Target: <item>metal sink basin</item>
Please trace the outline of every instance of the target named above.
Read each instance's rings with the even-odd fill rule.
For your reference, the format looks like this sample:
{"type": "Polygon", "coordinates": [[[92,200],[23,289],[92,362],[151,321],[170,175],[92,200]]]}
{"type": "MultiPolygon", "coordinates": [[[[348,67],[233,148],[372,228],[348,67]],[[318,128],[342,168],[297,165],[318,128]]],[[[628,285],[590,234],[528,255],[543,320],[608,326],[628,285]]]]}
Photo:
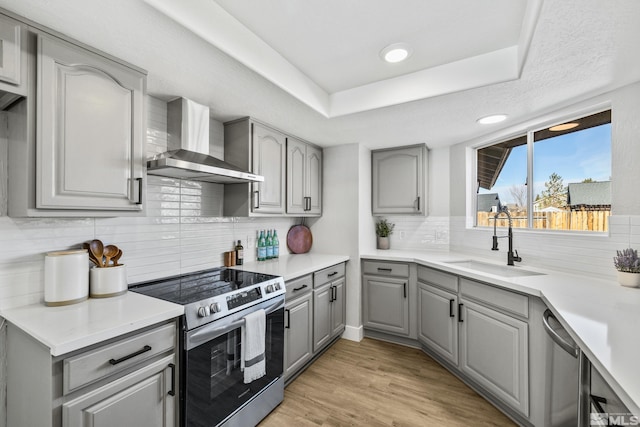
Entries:
{"type": "Polygon", "coordinates": [[[472,260],[463,260],[459,261],[448,261],[445,263],[464,268],[503,277],[519,277],[530,276],[545,275],[541,273],[523,269],[521,267],[513,266],[499,265],[472,260]]]}

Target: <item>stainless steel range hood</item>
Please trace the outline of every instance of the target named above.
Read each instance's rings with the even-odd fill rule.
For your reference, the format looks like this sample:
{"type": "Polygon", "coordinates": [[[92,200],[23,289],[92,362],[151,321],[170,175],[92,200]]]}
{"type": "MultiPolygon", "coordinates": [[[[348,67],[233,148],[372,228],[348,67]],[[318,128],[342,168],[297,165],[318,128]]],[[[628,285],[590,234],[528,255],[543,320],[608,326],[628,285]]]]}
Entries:
{"type": "Polygon", "coordinates": [[[209,155],[209,108],[185,98],[179,98],[167,103],[167,117],[168,151],[154,156],[147,161],[147,174],[176,178],[225,184],[230,183],[263,182],[265,177],[256,175],[209,155]]]}

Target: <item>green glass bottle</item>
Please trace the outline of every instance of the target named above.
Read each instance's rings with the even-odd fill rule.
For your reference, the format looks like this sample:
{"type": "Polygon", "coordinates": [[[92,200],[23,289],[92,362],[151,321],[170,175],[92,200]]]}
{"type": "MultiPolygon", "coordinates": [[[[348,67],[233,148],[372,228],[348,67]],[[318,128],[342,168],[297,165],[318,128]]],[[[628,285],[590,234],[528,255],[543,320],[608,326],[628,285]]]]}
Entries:
{"type": "Polygon", "coordinates": [[[273,243],[272,239],[271,230],[267,230],[266,243],[266,258],[268,259],[272,259],[273,257],[273,243]]]}
{"type": "Polygon", "coordinates": [[[257,257],[258,261],[264,261],[267,259],[266,256],[266,240],[264,235],[264,231],[260,231],[260,234],[258,239],[257,250],[257,257]]]}

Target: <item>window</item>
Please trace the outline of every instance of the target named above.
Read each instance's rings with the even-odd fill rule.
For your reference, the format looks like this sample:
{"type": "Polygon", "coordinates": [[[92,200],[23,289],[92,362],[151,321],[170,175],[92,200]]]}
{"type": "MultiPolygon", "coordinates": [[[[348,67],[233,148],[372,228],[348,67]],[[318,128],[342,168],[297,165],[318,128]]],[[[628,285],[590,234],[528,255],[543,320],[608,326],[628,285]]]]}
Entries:
{"type": "MultiPolygon", "coordinates": [[[[476,219],[477,226],[493,226],[497,211],[507,208],[511,216],[513,227],[524,228],[604,232],[608,230],[608,218],[611,208],[611,110],[602,112],[540,130],[530,131],[523,135],[478,149],[476,153],[476,169],[478,185],[476,219]]],[[[505,214],[497,219],[497,226],[508,226],[508,221],[505,214]]]]}

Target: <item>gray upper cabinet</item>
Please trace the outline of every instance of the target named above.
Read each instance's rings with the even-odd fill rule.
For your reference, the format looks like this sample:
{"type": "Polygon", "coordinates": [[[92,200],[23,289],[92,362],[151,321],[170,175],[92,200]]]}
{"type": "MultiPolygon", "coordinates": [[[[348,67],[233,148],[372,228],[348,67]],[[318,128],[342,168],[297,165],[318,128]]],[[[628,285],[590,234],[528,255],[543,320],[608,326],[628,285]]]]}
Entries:
{"type": "Polygon", "coordinates": [[[426,214],[426,203],[427,150],[425,145],[412,146],[372,151],[372,211],[373,215],[398,214],[426,214]]]}
{"type": "Polygon", "coordinates": [[[319,216],[322,211],[322,152],[320,149],[291,137],[287,138],[287,213],[305,216],[319,216]]]}
{"type": "MultiPolygon", "coordinates": [[[[24,83],[25,64],[24,63],[24,54],[26,50],[26,31],[24,26],[18,21],[0,14],[0,81],[12,85],[6,88],[11,91],[17,90],[20,85],[24,83]]],[[[5,89],[3,85],[0,89],[5,89]]]]}
{"type": "Polygon", "coordinates": [[[281,215],[285,214],[286,154],[286,136],[279,132],[249,118],[244,118],[236,121],[225,123],[225,161],[256,174],[264,177],[264,182],[255,183],[225,184],[224,209],[224,216],[258,216],[264,214],[277,214],[281,215]]]}
{"type": "Polygon", "coordinates": [[[142,211],[142,203],[144,148],[144,105],[145,75],[63,41],[40,35],[38,39],[37,68],[38,73],[37,108],[37,152],[38,190],[37,207],[49,209],[82,209],[142,211]]]}

